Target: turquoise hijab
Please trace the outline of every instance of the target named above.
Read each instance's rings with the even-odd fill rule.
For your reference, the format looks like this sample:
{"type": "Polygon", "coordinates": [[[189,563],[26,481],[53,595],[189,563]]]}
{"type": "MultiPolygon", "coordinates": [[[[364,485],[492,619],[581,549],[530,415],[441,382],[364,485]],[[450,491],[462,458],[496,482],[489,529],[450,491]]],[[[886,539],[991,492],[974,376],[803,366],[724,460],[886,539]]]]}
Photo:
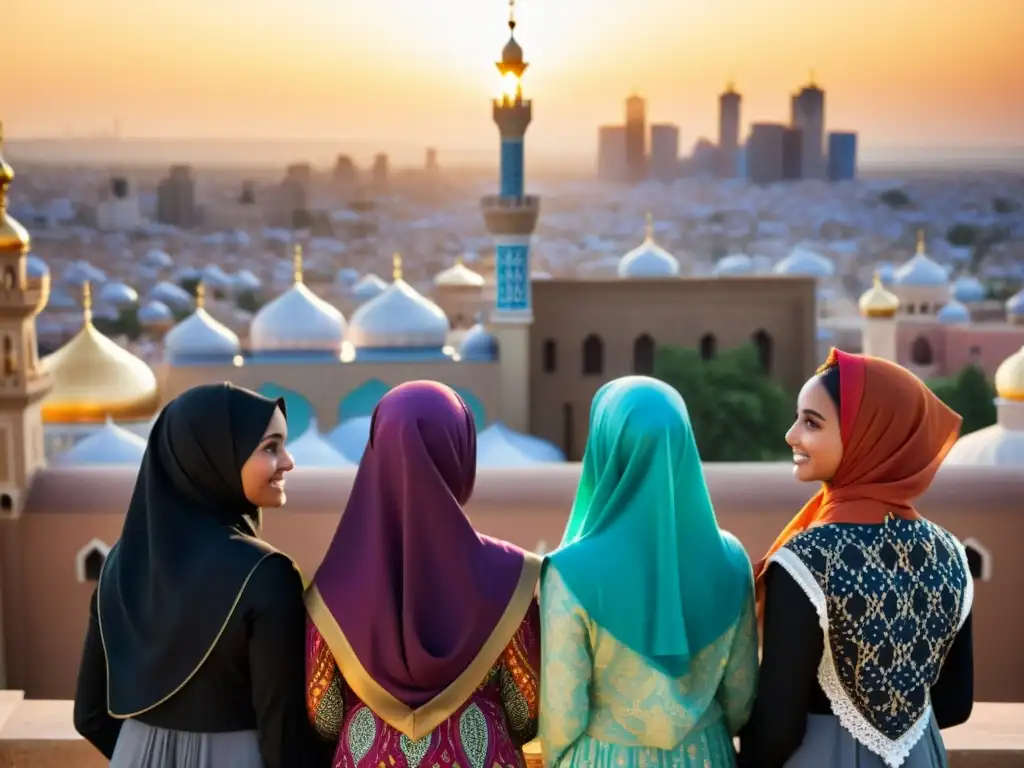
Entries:
{"type": "Polygon", "coordinates": [[[737,621],[752,592],[751,564],[739,541],[718,527],[685,403],[679,393],[667,384],[647,377],[634,376],[617,379],[603,386],[593,399],[589,432],[578,490],[560,547],[549,559],[592,620],[618,640],[673,677],[688,673],[692,657],[723,635],[737,621]]]}

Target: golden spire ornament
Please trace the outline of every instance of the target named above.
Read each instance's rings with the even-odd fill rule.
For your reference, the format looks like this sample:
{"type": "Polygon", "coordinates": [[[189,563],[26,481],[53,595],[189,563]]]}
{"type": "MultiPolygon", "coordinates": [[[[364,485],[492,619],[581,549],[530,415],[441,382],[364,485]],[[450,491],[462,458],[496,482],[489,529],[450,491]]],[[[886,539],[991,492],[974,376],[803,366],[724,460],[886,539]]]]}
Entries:
{"type": "Polygon", "coordinates": [[[294,248],[293,263],[293,276],[295,284],[303,283],[303,253],[301,244],[296,244],[294,248]]]}
{"type": "Polygon", "coordinates": [[[393,256],[393,280],[398,281],[403,279],[403,269],[402,258],[400,254],[396,252],[393,256]]]}

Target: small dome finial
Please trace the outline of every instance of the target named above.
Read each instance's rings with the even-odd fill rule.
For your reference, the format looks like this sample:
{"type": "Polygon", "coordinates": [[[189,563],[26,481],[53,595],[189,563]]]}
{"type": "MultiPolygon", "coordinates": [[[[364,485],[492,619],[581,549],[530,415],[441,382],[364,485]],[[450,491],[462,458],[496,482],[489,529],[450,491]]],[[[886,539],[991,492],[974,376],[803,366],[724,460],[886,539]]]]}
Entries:
{"type": "Polygon", "coordinates": [[[293,276],[295,285],[303,282],[303,253],[301,244],[296,244],[294,248],[293,263],[293,276]]]}
{"type": "Polygon", "coordinates": [[[197,311],[205,308],[206,298],[206,291],[204,282],[200,282],[196,285],[195,294],[195,303],[197,311]]]}
{"type": "Polygon", "coordinates": [[[82,286],[82,302],[84,325],[90,325],[92,321],[92,296],[91,281],[85,280],[82,286]]]}
{"type": "Polygon", "coordinates": [[[509,13],[508,26],[511,34],[513,34],[516,27],[515,12],[515,0],[509,0],[509,13]]]}
{"type": "Polygon", "coordinates": [[[403,269],[402,258],[400,254],[396,252],[393,256],[392,260],[393,264],[393,280],[398,281],[403,279],[403,269]]]}
{"type": "Polygon", "coordinates": [[[455,261],[455,266],[460,267],[464,265],[463,256],[460,254],[456,256],[455,261]]]}
{"type": "Polygon", "coordinates": [[[925,255],[925,232],[923,228],[919,228],[917,232],[917,241],[916,250],[917,254],[921,255],[925,255]]]}
{"type": "Polygon", "coordinates": [[[652,213],[648,211],[645,218],[645,235],[648,240],[652,240],[654,233],[654,222],[652,213]]]}
{"type": "Polygon", "coordinates": [[[876,269],[873,274],[873,285],[876,287],[883,287],[883,284],[880,270],[876,269]]]}

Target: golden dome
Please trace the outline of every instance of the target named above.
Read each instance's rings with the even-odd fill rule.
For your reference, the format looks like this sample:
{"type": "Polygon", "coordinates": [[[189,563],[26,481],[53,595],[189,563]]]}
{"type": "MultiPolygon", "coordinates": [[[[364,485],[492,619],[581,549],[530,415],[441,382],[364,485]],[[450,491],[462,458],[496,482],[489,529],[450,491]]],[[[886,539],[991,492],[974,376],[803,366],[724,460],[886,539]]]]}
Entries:
{"type": "Polygon", "coordinates": [[[873,280],[873,286],[860,297],[858,304],[859,310],[864,317],[871,318],[893,318],[899,309],[899,301],[898,297],[886,289],[882,284],[880,275],[876,270],[873,280]]]}
{"type": "Polygon", "coordinates": [[[995,387],[999,397],[1008,400],[1024,402],[1024,346],[1022,348],[1005,360],[998,368],[995,375],[995,387]]]}
{"type": "Polygon", "coordinates": [[[2,156],[3,142],[3,125],[0,121],[0,252],[14,251],[20,254],[29,250],[31,238],[26,229],[14,219],[7,214],[7,191],[15,175],[14,171],[2,156]]]}
{"type": "Polygon", "coordinates": [[[156,377],[148,365],[96,330],[91,321],[91,290],[87,282],[83,287],[84,325],[72,340],[41,361],[44,368],[52,375],[53,388],[42,404],[42,416],[45,423],[103,423],[109,418],[116,420],[144,420],[154,416],[160,405],[156,377]]]}

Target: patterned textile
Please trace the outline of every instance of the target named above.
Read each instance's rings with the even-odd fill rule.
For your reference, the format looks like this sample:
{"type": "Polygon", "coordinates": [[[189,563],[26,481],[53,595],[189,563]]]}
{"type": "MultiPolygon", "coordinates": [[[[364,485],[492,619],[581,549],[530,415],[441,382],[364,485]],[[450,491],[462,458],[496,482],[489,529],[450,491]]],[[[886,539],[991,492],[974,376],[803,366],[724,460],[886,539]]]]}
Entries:
{"type": "Polygon", "coordinates": [[[681,678],[671,678],[595,624],[589,617],[551,563],[542,575],[541,598],[542,633],[541,714],[539,731],[546,766],[614,766],[624,768],[698,768],[730,766],[736,760],[731,738],[748,719],[756,693],[758,639],[752,582],[739,619],[723,635],[692,658],[689,672],[681,678]]]}
{"type": "Polygon", "coordinates": [[[470,699],[427,737],[413,741],[384,722],[348,689],[323,638],[311,621],[307,622],[307,709],[312,725],[325,740],[338,743],[331,768],[525,768],[521,747],[536,736],[539,701],[540,623],[538,606],[535,600],[515,635],[470,699]]]}
{"type": "Polygon", "coordinates": [[[926,731],[931,718],[930,689],[936,682],[956,634],[969,614],[973,600],[973,586],[964,549],[950,533],[926,520],[906,520],[892,517],[880,525],[831,524],[809,529],[791,540],[770,558],[788,571],[803,588],[818,612],[827,639],[819,673],[820,683],[842,725],[858,741],[892,765],[899,765],[926,731]]]}

